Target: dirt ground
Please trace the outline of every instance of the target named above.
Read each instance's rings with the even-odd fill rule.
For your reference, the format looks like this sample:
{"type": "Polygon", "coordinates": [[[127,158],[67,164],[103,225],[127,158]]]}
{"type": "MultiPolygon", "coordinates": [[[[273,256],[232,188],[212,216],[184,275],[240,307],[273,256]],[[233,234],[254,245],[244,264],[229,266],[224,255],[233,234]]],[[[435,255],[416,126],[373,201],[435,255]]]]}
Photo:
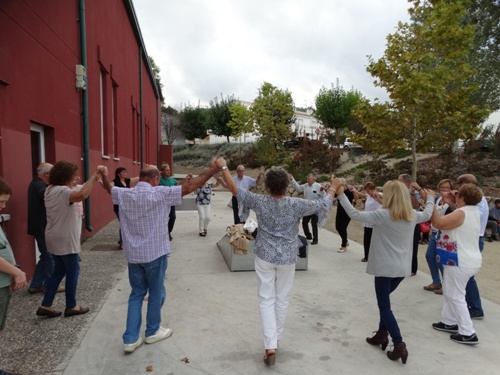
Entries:
{"type": "MultiPolygon", "coordinates": [[[[486,242],[484,247],[482,267],[476,278],[478,283],[481,296],[500,305],[500,293],[497,292],[500,287],[500,241],[493,242],[486,242]]],[[[348,240],[363,244],[363,228],[360,222],[351,221],[348,228],[348,240]]],[[[420,245],[418,253],[418,267],[419,271],[429,274],[428,285],[432,282],[425,257],[427,245],[420,245]]],[[[335,225],[336,205],[334,205],[327,222],[323,230],[328,230],[336,234],[335,225]]],[[[178,167],[174,165],[174,174],[183,174],[192,173],[196,175],[203,172],[203,168],[190,168],[178,167]]],[[[247,169],[245,174],[255,178],[258,173],[258,169],[247,169]]],[[[350,168],[344,164],[342,169],[345,170],[350,168]]],[[[359,260],[364,256],[360,251],[359,260]]],[[[335,249],[341,244],[335,244],[335,249]]]]}

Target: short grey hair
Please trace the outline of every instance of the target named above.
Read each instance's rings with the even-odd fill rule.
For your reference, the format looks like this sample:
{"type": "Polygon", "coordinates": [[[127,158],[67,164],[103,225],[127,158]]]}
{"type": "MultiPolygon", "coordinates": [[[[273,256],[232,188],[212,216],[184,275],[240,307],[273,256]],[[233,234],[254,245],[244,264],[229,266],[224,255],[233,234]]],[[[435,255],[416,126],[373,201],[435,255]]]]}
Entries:
{"type": "Polygon", "coordinates": [[[40,176],[44,175],[45,173],[50,172],[53,167],[53,165],[48,163],[41,163],[37,168],[37,174],[40,176]]]}
{"type": "Polygon", "coordinates": [[[412,178],[411,175],[407,174],[401,174],[398,176],[398,180],[400,178],[404,181],[408,183],[411,183],[412,182],[412,178]]]}

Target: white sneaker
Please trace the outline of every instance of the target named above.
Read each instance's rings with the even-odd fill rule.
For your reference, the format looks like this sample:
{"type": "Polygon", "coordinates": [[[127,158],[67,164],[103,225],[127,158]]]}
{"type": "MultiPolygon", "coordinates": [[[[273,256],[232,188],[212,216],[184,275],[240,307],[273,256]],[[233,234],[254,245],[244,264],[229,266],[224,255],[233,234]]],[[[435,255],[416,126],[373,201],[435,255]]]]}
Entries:
{"type": "Polygon", "coordinates": [[[172,334],[173,333],[172,329],[168,328],[165,328],[160,326],[159,330],[153,335],[145,338],[145,342],[148,344],[152,344],[159,341],[169,338],[172,334]]]}
{"type": "Polygon", "coordinates": [[[142,337],[139,337],[137,341],[135,343],[129,344],[124,344],[124,352],[128,353],[132,353],[133,352],[144,343],[142,337]]]}

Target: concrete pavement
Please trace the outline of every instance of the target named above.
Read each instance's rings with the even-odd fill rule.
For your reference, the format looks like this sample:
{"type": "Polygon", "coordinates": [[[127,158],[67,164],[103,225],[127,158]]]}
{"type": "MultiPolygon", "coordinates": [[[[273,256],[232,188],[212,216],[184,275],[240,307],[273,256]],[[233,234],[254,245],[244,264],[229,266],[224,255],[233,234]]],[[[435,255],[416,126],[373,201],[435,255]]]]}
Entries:
{"type": "Polygon", "coordinates": [[[169,339],[150,345],[145,344],[131,354],[124,354],[121,336],[125,326],[127,301],[130,290],[126,270],[121,276],[70,358],[58,367],[65,375],[88,374],[145,374],[149,365],[155,374],[263,374],[267,373],[286,374],[437,374],[462,373],[499,374],[500,334],[500,306],[483,299],[486,319],[474,323],[480,343],[475,347],[456,344],[449,339],[449,334],[432,330],[431,323],[439,321],[443,297],[422,290],[422,286],[428,283],[428,276],[421,273],[404,281],[392,296],[393,308],[409,352],[408,364],[390,361],[379,348],[368,345],[364,340],[377,329],[378,315],[372,277],[365,272],[366,264],[360,262],[363,252],[362,245],[352,242],[345,254],[336,253],[341,241],[336,234],[321,229],[319,245],[309,246],[308,271],[297,271],[284,334],[280,344],[275,367],[267,368],[263,362],[263,341],[257,300],[255,272],[230,272],[216,244],[225,233],[225,228],[232,223],[232,211],[227,205],[231,195],[226,191],[215,191],[212,202],[213,218],[206,238],[198,235],[198,216],[196,211],[177,211],[177,219],[173,233],[172,253],[169,259],[166,282],[167,298],[162,313],[164,325],[173,329],[173,334],[169,339]],[[182,361],[187,356],[189,363],[182,361]]]}

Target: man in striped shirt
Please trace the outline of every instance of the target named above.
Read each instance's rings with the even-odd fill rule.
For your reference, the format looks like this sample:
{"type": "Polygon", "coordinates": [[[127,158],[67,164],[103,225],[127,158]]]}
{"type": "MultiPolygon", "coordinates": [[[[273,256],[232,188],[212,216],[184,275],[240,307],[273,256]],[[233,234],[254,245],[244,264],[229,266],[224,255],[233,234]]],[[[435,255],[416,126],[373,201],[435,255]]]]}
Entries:
{"type": "Polygon", "coordinates": [[[215,159],[211,164],[209,170],[197,177],[186,180],[183,184],[175,186],[159,186],[160,172],[155,166],[148,166],[140,172],[140,180],[134,189],[122,189],[111,186],[107,177],[107,170],[103,176],[103,186],[112,195],[113,203],[120,206],[120,223],[122,231],[124,253],[128,263],[129,281],[132,288],[128,303],[126,330],[123,335],[124,351],[130,353],[142,345],[144,339],[140,336],[141,320],[141,311],[144,297],[149,293],[146,323],[145,342],[151,344],[170,337],[172,330],[161,326],[161,311],[166,295],[164,283],[166,270],[168,262],[167,256],[170,252],[170,242],[168,238],[167,228],[170,207],[181,204],[182,196],[189,194],[199,187],[220,170],[215,159]]]}

